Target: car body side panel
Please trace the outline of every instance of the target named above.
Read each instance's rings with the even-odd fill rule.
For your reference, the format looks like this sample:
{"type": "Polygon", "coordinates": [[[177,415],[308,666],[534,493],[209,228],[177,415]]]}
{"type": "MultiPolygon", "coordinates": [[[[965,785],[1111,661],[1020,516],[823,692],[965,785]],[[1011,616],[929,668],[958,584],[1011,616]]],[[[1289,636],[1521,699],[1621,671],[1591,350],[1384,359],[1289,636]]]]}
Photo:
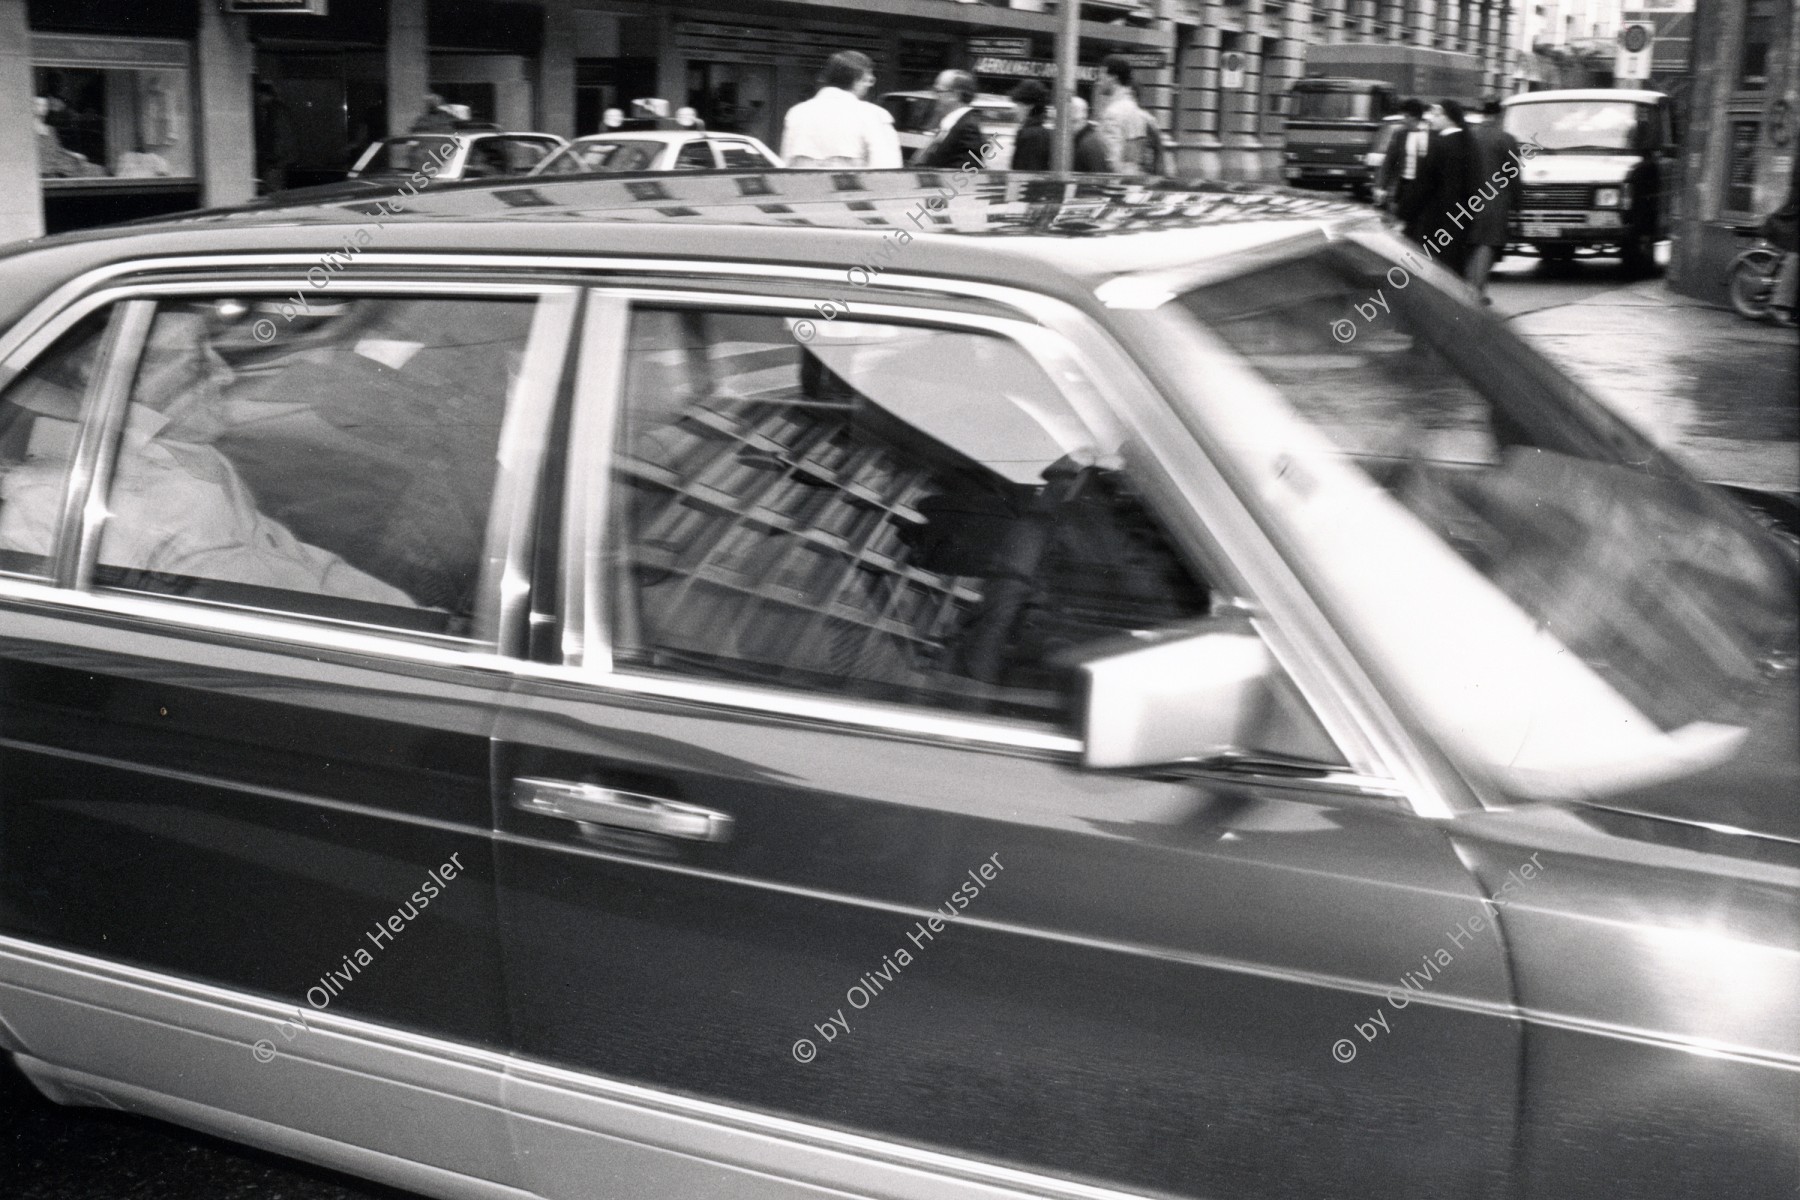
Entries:
{"type": "MultiPolygon", "coordinates": [[[[1355,1029],[1475,904],[1471,882],[1435,825],[1369,805],[1238,786],[1099,775],[1044,756],[915,741],[650,701],[610,702],[578,688],[524,680],[502,720],[500,779],[551,776],[701,805],[735,819],[733,839],[716,846],[580,834],[570,822],[504,809],[498,876],[517,1052],[527,1060],[1067,1177],[1195,1196],[1505,1195],[1519,1047],[1499,945],[1488,945],[1387,1031],[1355,1029]],[[921,935],[918,923],[939,910],[959,917],[921,935]],[[1354,1063],[1333,1057],[1341,1038],[1361,1049],[1354,1063]]],[[[580,1195],[568,1165],[529,1122],[517,1134],[546,1196],[580,1195]]]]}

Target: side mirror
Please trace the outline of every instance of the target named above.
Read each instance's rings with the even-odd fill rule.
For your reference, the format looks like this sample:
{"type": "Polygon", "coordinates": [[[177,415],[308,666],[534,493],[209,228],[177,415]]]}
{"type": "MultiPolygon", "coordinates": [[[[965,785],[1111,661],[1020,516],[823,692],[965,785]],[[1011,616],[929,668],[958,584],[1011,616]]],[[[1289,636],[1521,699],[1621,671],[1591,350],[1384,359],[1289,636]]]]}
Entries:
{"type": "Polygon", "coordinates": [[[1322,771],[1336,768],[1342,759],[1247,617],[1234,614],[1146,636],[1113,642],[1079,666],[1087,681],[1084,723],[1085,765],[1097,768],[1127,768],[1192,763],[1226,764],[1235,760],[1267,758],[1317,765],[1322,771]]]}

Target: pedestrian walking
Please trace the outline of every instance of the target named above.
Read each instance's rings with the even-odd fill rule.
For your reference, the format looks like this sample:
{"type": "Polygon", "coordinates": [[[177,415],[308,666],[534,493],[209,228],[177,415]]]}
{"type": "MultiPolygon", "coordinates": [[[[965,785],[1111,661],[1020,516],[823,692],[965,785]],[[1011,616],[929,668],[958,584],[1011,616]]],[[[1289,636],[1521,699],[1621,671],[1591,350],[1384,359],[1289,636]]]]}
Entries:
{"type": "Polygon", "coordinates": [[[457,123],[457,117],[440,94],[428,93],[424,98],[425,108],[419,117],[415,119],[409,129],[409,133],[447,133],[455,130],[457,123]]]}
{"type": "Polygon", "coordinates": [[[1405,215],[1407,232],[1452,272],[1461,276],[1469,258],[1468,199],[1475,190],[1476,180],[1471,142],[1465,131],[1466,118],[1460,102],[1446,98],[1433,105],[1426,115],[1433,128],[1424,161],[1419,170],[1419,189],[1413,210],[1405,215]]]}
{"type": "Polygon", "coordinates": [[[1144,171],[1149,141],[1154,135],[1153,124],[1138,102],[1132,85],[1133,71],[1129,58],[1116,54],[1104,58],[1096,88],[1099,132],[1115,171],[1133,175],[1144,171]]]}
{"type": "Polygon", "coordinates": [[[1502,106],[1498,97],[1489,97],[1482,106],[1483,122],[1470,126],[1466,132],[1471,141],[1480,208],[1470,221],[1469,238],[1471,250],[1464,277],[1486,304],[1492,304],[1488,294],[1488,278],[1495,261],[1503,254],[1509,232],[1510,215],[1519,207],[1522,189],[1515,176],[1510,176],[1501,168],[1509,161],[1515,161],[1520,151],[1520,142],[1501,127],[1502,106]]]}
{"type": "Polygon", "coordinates": [[[939,73],[933,83],[939,121],[934,139],[917,154],[913,166],[930,168],[957,167],[971,161],[979,165],[987,165],[979,154],[986,140],[973,104],[977,91],[976,79],[968,71],[946,70],[939,73]]]}
{"type": "Polygon", "coordinates": [[[1431,131],[1425,119],[1425,104],[1415,96],[1402,101],[1400,119],[1395,128],[1389,131],[1375,179],[1375,204],[1394,214],[1415,202],[1414,194],[1418,187],[1418,168],[1427,151],[1431,131]]]}
{"type": "Polygon", "coordinates": [[[1043,84],[1035,80],[1025,80],[1011,92],[1010,98],[1019,116],[1019,125],[1009,169],[1023,171],[1046,171],[1051,168],[1052,152],[1052,135],[1046,124],[1048,93],[1043,84]]]}
{"type": "Polygon", "coordinates": [[[1069,112],[1073,130],[1071,170],[1084,173],[1110,173],[1113,169],[1109,155],[1097,124],[1091,121],[1088,102],[1080,96],[1071,96],[1069,112]]]}
{"type": "Polygon", "coordinates": [[[788,167],[819,169],[874,168],[899,168],[902,164],[899,143],[889,111],[864,99],[876,80],[871,58],[858,51],[842,51],[832,55],[818,78],[819,88],[812,98],[791,107],[785,115],[780,152],[788,167]]]}

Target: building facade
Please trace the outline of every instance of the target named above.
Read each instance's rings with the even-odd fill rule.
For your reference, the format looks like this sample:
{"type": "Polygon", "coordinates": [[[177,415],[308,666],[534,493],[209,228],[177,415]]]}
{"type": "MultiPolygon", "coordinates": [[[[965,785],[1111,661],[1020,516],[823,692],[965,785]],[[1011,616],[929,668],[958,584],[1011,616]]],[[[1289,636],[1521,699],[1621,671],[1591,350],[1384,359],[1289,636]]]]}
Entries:
{"type": "Polygon", "coordinates": [[[1702,0],[1694,12],[1693,41],[1694,64],[1687,127],[1683,132],[1681,196],[1670,273],[1671,286],[1687,294],[1719,303],[1727,302],[1725,274],[1732,259],[1747,243],[1744,236],[1786,200],[1796,186],[1796,128],[1800,111],[1800,5],[1793,0],[1702,0]]]}
{"type": "MultiPolygon", "coordinates": [[[[597,130],[603,112],[646,96],[694,107],[712,129],[741,131],[778,144],[782,114],[812,92],[822,60],[837,49],[861,49],[877,62],[878,92],[924,89],[943,67],[971,68],[985,91],[1007,92],[1021,79],[1055,77],[1056,0],[498,0],[0,0],[0,241],[185,208],[245,201],[273,179],[292,187],[336,178],[368,141],[409,127],[430,90],[500,125],[572,136],[597,130]]],[[[1323,42],[1370,42],[1434,48],[1479,56],[1492,92],[1516,91],[1520,74],[1514,0],[1082,0],[1080,88],[1087,91],[1107,54],[1125,54],[1134,64],[1139,97],[1177,141],[1177,171],[1212,178],[1278,181],[1288,89],[1306,72],[1307,47],[1323,42]]]]}

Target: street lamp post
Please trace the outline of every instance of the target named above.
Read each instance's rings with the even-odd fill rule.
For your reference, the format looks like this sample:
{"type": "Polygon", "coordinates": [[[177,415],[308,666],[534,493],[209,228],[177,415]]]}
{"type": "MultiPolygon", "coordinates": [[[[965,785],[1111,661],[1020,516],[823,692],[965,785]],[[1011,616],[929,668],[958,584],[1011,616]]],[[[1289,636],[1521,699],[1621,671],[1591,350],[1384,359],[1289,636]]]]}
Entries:
{"type": "Polygon", "coordinates": [[[1058,0],[1059,25],[1055,87],[1055,135],[1052,163],[1053,170],[1064,172],[1072,169],[1074,131],[1072,127],[1071,99],[1074,94],[1079,53],[1080,0],[1058,0]]]}

